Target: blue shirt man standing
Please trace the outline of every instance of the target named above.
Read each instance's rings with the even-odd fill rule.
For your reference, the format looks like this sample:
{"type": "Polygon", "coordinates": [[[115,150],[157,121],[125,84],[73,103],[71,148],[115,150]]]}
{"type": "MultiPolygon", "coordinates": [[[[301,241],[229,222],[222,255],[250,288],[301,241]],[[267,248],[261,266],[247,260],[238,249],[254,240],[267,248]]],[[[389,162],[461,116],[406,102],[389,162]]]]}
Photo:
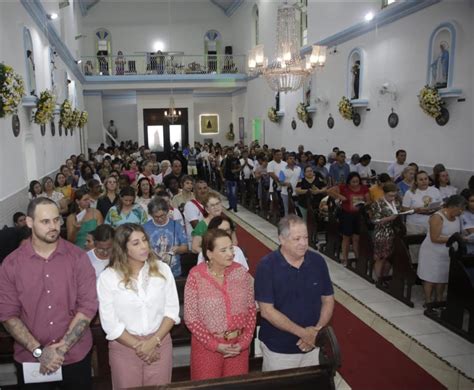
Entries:
{"type": "Polygon", "coordinates": [[[334,307],[334,293],[326,263],[321,256],[308,250],[308,234],[307,227],[302,219],[294,215],[288,215],[280,220],[278,228],[280,248],[264,257],[260,262],[257,268],[255,283],[255,296],[261,310],[262,320],[259,334],[263,355],[263,371],[269,371],[315,365],[319,364],[319,349],[315,347],[315,340],[318,333],[331,319],[334,307]]]}

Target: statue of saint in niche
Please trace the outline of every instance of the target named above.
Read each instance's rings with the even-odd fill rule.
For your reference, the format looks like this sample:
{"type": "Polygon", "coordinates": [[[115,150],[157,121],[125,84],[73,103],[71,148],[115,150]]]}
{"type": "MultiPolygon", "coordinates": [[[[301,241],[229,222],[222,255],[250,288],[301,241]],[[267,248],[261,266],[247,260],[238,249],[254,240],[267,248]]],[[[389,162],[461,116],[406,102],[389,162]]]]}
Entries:
{"type": "Polygon", "coordinates": [[[30,83],[29,85],[30,89],[29,93],[36,96],[36,89],[35,68],[35,64],[34,60],[33,51],[29,49],[26,50],[28,67],[29,79],[30,83]]]}
{"type": "Polygon", "coordinates": [[[432,80],[432,85],[436,88],[446,88],[447,86],[448,75],[449,67],[449,53],[448,49],[449,47],[447,42],[444,41],[440,43],[440,50],[439,54],[431,64],[432,80]]]}
{"type": "Polygon", "coordinates": [[[360,84],[359,86],[360,80],[360,60],[356,60],[354,63],[352,67],[353,81],[352,85],[353,85],[352,99],[359,99],[359,90],[360,84]]]}

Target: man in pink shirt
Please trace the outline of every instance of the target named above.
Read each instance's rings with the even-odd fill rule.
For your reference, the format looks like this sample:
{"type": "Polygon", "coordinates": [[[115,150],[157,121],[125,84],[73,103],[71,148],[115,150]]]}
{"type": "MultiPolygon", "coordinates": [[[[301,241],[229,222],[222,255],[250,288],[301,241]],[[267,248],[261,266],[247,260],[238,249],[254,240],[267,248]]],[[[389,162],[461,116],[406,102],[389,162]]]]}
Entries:
{"type": "Polygon", "coordinates": [[[23,389],[53,389],[59,382],[35,383],[25,386],[23,375],[23,362],[39,362],[41,374],[51,374],[61,369],[63,379],[61,383],[63,389],[91,389],[91,371],[90,352],[92,345],[92,337],[89,325],[98,308],[95,273],[85,252],[59,237],[61,220],[58,208],[54,202],[46,198],[36,198],[29,203],[27,214],[27,224],[32,230],[32,239],[10,254],[4,261],[0,270],[0,321],[15,340],[14,349],[14,358],[16,363],[18,382],[23,389]]]}

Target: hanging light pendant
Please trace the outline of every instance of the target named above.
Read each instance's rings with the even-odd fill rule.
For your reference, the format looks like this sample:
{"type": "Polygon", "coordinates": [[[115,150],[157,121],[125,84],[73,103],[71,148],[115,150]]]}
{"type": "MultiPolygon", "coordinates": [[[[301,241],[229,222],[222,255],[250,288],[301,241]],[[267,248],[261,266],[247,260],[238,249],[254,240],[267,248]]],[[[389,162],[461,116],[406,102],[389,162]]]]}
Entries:
{"type": "Polygon", "coordinates": [[[181,112],[180,110],[176,110],[175,102],[173,96],[174,95],[171,95],[168,110],[164,112],[164,115],[172,125],[173,124],[181,117],[181,112]]]}
{"type": "Polygon", "coordinates": [[[249,52],[248,63],[249,73],[254,76],[263,75],[271,89],[276,92],[290,92],[295,91],[301,88],[306,80],[319,67],[323,67],[326,61],[326,47],[314,45],[310,54],[304,58],[300,53],[299,26],[295,12],[299,12],[295,5],[289,5],[285,3],[278,8],[276,33],[277,37],[277,43],[274,61],[269,63],[264,56],[263,45],[258,45],[249,52]]]}

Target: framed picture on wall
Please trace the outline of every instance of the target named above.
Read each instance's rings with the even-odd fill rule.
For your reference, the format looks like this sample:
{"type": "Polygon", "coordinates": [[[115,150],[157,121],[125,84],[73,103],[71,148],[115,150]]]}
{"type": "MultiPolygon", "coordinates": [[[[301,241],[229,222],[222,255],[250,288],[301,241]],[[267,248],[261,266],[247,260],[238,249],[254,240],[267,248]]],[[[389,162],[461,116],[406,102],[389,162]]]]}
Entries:
{"type": "Polygon", "coordinates": [[[239,139],[240,141],[244,141],[245,135],[245,122],[244,117],[239,117],[239,139]]]}
{"type": "Polygon", "coordinates": [[[218,134],[219,132],[219,115],[217,114],[201,114],[200,117],[200,134],[218,134]]]}

